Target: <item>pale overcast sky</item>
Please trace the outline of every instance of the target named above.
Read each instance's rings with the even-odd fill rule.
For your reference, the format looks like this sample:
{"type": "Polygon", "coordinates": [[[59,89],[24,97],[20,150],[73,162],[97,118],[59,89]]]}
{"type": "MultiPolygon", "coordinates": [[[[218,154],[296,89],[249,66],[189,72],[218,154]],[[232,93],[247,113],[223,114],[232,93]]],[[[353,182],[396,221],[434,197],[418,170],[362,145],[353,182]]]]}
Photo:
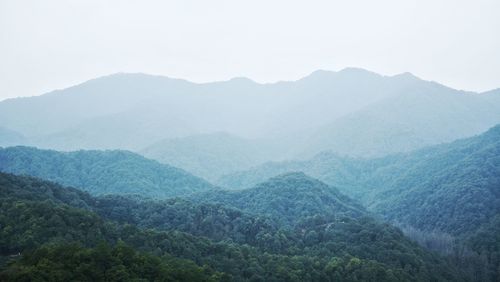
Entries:
{"type": "Polygon", "coordinates": [[[189,1],[135,1],[71,0],[49,1],[0,0],[0,100],[10,97],[38,95],[54,89],[63,88],[96,77],[117,72],[141,72],[183,78],[197,82],[224,80],[237,76],[245,76],[259,82],[297,79],[317,69],[339,70],[345,67],[360,67],[383,74],[391,75],[407,71],[427,80],[434,80],[458,89],[482,91],[500,87],[500,0],[478,0],[352,1],[189,1]]]}

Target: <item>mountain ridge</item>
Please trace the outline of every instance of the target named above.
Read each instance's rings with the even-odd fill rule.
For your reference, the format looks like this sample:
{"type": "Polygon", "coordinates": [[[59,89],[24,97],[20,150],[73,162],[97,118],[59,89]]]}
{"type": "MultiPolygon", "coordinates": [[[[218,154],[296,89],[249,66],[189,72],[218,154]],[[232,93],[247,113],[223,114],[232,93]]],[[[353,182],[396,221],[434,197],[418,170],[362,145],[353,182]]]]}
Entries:
{"type": "MultiPolygon", "coordinates": [[[[27,138],[22,144],[43,148],[70,151],[80,149],[123,149],[137,152],[161,140],[208,134],[222,131],[248,139],[266,139],[266,146],[286,148],[277,159],[304,158],[325,150],[336,150],[339,154],[377,156],[409,150],[473,135],[500,121],[500,100],[495,91],[476,95],[471,93],[457,90],[407,74],[385,76],[357,68],[349,68],[335,72],[318,71],[295,81],[268,83],[253,82],[246,78],[237,78],[226,81],[196,84],[185,80],[140,74],[123,73],[99,78],[47,95],[0,102],[0,127],[18,132],[27,138]]],[[[217,172],[216,167],[203,176],[217,172]]],[[[205,165],[201,163],[193,163],[193,167],[205,165]]]]}
{"type": "Polygon", "coordinates": [[[455,141],[447,144],[436,145],[411,152],[396,154],[374,159],[345,157],[329,152],[324,152],[308,160],[269,163],[245,172],[241,172],[221,178],[216,184],[228,188],[248,188],[270,177],[290,171],[302,171],[338,188],[344,193],[359,200],[372,211],[383,215],[390,220],[422,229],[426,231],[437,230],[457,235],[473,232],[490,218],[499,212],[500,194],[498,190],[500,179],[500,158],[500,124],[491,128],[485,133],[472,137],[455,141]],[[460,207],[454,207],[454,203],[461,203],[460,207]]]}
{"type": "Polygon", "coordinates": [[[261,213],[274,218],[285,224],[292,226],[297,223],[297,218],[319,215],[327,217],[331,216],[338,217],[342,214],[357,217],[367,214],[363,207],[355,201],[341,193],[338,189],[327,185],[320,181],[309,176],[302,172],[288,172],[268,179],[248,189],[227,191],[219,190],[199,193],[188,196],[191,199],[201,202],[209,202],[220,203],[252,213],[261,213]]]}
{"type": "Polygon", "coordinates": [[[124,194],[136,194],[153,197],[166,198],[215,188],[212,184],[181,169],[150,160],[131,152],[120,150],[97,151],[99,150],[87,151],[83,150],[71,152],[60,152],[52,150],[43,150],[31,147],[18,146],[0,149],[0,171],[34,176],[57,182],[61,184],[80,188],[95,195],[119,193],[124,194]]]}

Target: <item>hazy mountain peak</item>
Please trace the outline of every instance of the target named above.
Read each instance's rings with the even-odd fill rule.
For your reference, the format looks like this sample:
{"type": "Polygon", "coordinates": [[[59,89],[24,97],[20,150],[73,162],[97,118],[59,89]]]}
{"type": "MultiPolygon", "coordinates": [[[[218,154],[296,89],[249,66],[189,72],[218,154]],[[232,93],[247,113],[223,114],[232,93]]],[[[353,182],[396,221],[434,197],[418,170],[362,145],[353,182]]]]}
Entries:
{"type": "Polygon", "coordinates": [[[249,78],[245,77],[235,77],[231,78],[228,82],[237,83],[244,83],[255,84],[257,83],[249,78]]]}
{"type": "MultiPolygon", "coordinates": [[[[115,148],[137,150],[147,147],[161,140],[222,131],[250,139],[283,138],[287,146],[272,144],[268,147],[287,148],[278,153],[285,155],[314,154],[328,149],[341,154],[360,155],[367,153],[383,154],[417,148],[424,138],[429,145],[475,134],[499,122],[497,108],[500,103],[500,96],[478,97],[483,95],[451,95],[459,92],[431,82],[420,80],[408,72],[395,76],[384,76],[359,68],[347,68],[340,71],[317,70],[301,80],[272,84],[260,84],[242,76],[225,81],[196,84],[183,80],[140,73],[118,73],[88,81],[82,84],[39,97],[0,102],[0,126],[21,133],[34,146],[62,149],[100,149],[115,148]],[[387,146],[386,137],[392,134],[399,137],[390,139],[391,144],[387,146]],[[358,136],[363,135],[367,138],[351,137],[345,132],[354,132],[358,136]],[[296,141],[289,138],[301,131],[301,137],[296,141]],[[458,118],[463,122],[459,123],[451,122],[458,118]],[[432,124],[435,130],[425,130],[432,124]]],[[[254,159],[244,152],[244,160],[254,159]]]]}
{"type": "Polygon", "coordinates": [[[169,76],[151,74],[139,72],[119,72],[95,78],[86,82],[101,82],[99,81],[108,82],[130,82],[130,81],[134,82],[141,81],[147,82],[164,81],[162,82],[171,81],[175,81],[179,82],[192,83],[192,82],[179,78],[167,77],[169,76]]]}
{"type": "Polygon", "coordinates": [[[374,76],[381,77],[381,75],[377,73],[361,68],[353,67],[348,67],[343,69],[338,72],[339,75],[343,75],[362,76],[374,76]]]}
{"type": "Polygon", "coordinates": [[[319,69],[312,72],[312,73],[305,77],[322,77],[331,76],[337,73],[334,71],[319,69]]]}
{"type": "Polygon", "coordinates": [[[361,68],[356,68],[350,67],[352,68],[345,68],[337,72],[336,71],[322,70],[320,69],[313,72],[309,75],[298,81],[306,81],[312,83],[323,83],[327,81],[337,81],[352,82],[357,81],[357,83],[359,79],[366,79],[381,78],[381,75],[361,68]]]}
{"type": "Polygon", "coordinates": [[[397,74],[391,77],[393,78],[397,78],[411,80],[423,80],[421,79],[410,72],[402,72],[404,73],[397,74]]]}

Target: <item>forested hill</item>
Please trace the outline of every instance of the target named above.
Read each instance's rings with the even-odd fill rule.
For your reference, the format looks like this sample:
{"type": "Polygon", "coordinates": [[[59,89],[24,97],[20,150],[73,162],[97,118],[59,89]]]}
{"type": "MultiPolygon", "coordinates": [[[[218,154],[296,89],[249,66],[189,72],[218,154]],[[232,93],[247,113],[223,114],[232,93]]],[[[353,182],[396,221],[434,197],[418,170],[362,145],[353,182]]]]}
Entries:
{"type": "MultiPolygon", "coordinates": [[[[89,209],[96,200],[86,193],[70,188],[64,188],[57,184],[32,178],[0,173],[0,238],[0,281],[122,281],[144,279],[152,281],[163,279],[170,281],[228,281],[226,276],[208,267],[202,268],[190,260],[174,258],[172,249],[177,249],[193,240],[189,235],[170,233],[154,233],[140,230],[132,226],[121,226],[104,220],[89,209]],[[67,205],[63,202],[67,202],[74,206],[67,205]],[[158,247],[153,250],[152,245],[158,247]]],[[[177,258],[183,256],[176,253],[177,258]]],[[[204,246],[204,241],[198,244],[204,246]]]]}
{"type": "Polygon", "coordinates": [[[117,150],[103,151],[89,151],[61,152],[50,150],[42,150],[30,147],[19,146],[0,149],[0,171],[12,173],[29,175],[85,190],[95,195],[110,194],[139,194],[146,197],[164,198],[188,194],[193,192],[206,191],[214,188],[210,183],[183,170],[151,160],[130,152],[117,150]]]}
{"type": "Polygon", "coordinates": [[[228,188],[245,188],[273,176],[289,171],[302,171],[340,189],[344,193],[362,201],[370,210],[378,212],[392,220],[427,230],[439,230],[457,235],[474,230],[500,212],[500,125],[480,135],[446,144],[430,147],[405,154],[399,154],[377,159],[357,159],[342,157],[329,153],[318,154],[315,158],[305,161],[296,161],[277,163],[270,163],[245,172],[241,172],[223,177],[218,184],[228,188]]]}
{"type": "Polygon", "coordinates": [[[301,219],[318,215],[327,216],[335,216],[346,215],[352,217],[358,217],[365,214],[364,208],[356,202],[342,194],[335,188],[327,185],[300,172],[296,173],[288,173],[274,177],[249,189],[237,191],[211,191],[197,194],[193,194],[191,198],[199,201],[220,203],[253,213],[265,214],[274,218],[288,225],[294,225],[301,219]]]}
{"type": "Polygon", "coordinates": [[[495,216],[500,214],[500,126],[496,126],[487,132],[479,136],[414,152],[413,154],[393,157],[394,159],[377,160],[374,164],[379,168],[373,171],[370,177],[377,186],[373,187],[372,200],[366,200],[372,209],[383,214],[388,218],[426,230],[438,229],[456,235],[462,235],[475,230],[495,216]]]}
{"type": "MultiPolygon", "coordinates": [[[[0,205],[2,212],[0,219],[1,229],[0,249],[2,257],[12,261],[6,269],[0,270],[2,280],[22,279],[27,280],[42,276],[52,281],[83,279],[97,281],[127,277],[175,277],[171,280],[198,281],[340,281],[460,281],[465,280],[460,271],[437,256],[419,247],[404,237],[400,231],[388,225],[378,223],[368,218],[351,218],[347,216],[326,226],[322,222],[321,217],[301,224],[302,233],[278,233],[275,238],[264,232],[259,236],[270,245],[254,246],[232,243],[230,239],[217,242],[188,234],[175,229],[178,224],[176,211],[205,217],[204,221],[209,225],[216,220],[213,213],[200,214],[198,208],[186,209],[182,201],[178,204],[179,209],[166,209],[174,216],[151,217],[150,225],[158,230],[137,228],[132,221],[116,217],[116,212],[139,214],[161,212],[162,202],[144,202],[131,200],[127,203],[109,198],[95,198],[78,190],[65,188],[53,183],[32,178],[0,173],[0,205]],[[117,223],[109,222],[114,212],[117,223]],[[21,252],[21,259],[15,256],[5,257],[21,252]],[[142,203],[148,207],[131,208],[142,203]]],[[[236,220],[231,223],[245,226],[245,222],[236,220]]],[[[239,218],[252,218],[248,215],[239,218]]],[[[167,206],[173,202],[165,202],[167,206]]]]}

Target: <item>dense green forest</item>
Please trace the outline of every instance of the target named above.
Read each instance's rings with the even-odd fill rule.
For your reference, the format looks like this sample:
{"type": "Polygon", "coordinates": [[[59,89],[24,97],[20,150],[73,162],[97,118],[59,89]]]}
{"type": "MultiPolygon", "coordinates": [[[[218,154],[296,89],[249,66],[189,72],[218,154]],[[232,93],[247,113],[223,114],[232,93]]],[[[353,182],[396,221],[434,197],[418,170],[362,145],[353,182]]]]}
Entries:
{"type": "Polygon", "coordinates": [[[364,208],[358,203],[342,194],[335,188],[327,185],[302,173],[288,173],[270,179],[250,189],[235,191],[230,191],[216,190],[203,193],[193,194],[190,198],[197,201],[215,202],[230,206],[249,212],[259,214],[265,214],[287,225],[293,225],[305,218],[316,216],[321,216],[332,217],[344,215],[351,217],[358,217],[364,214],[364,208]]]}
{"type": "MultiPolygon", "coordinates": [[[[233,189],[222,190],[184,171],[152,161],[127,151],[80,151],[67,153],[24,147],[0,148],[0,170],[38,177],[74,187],[70,188],[34,178],[1,174],[0,181],[2,212],[0,216],[2,277],[21,280],[46,270],[47,276],[68,277],[68,265],[54,257],[54,251],[66,247],[75,251],[67,256],[81,258],[80,253],[85,253],[91,262],[101,243],[112,251],[119,247],[130,248],[141,260],[153,263],[156,273],[166,273],[175,280],[196,278],[182,278],[184,268],[190,270],[200,280],[328,281],[403,280],[429,281],[436,280],[494,281],[500,277],[500,241],[499,235],[500,193],[500,125],[479,136],[412,152],[375,159],[356,159],[325,152],[309,160],[272,163],[223,177],[218,182],[227,188],[231,185],[233,189]],[[27,255],[38,252],[47,256],[38,260],[26,260],[27,255]],[[386,218],[401,227],[401,231],[384,222],[386,218]],[[187,264],[176,270],[167,266],[187,264]],[[429,252],[417,244],[442,254],[429,252]],[[308,177],[302,170],[318,179],[308,177]],[[48,262],[54,267],[43,267],[48,262]]],[[[120,274],[131,278],[143,276],[138,268],[120,274]]],[[[117,268],[127,268],[126,262],[114,259],[117,268]]]]}
{"type": "Polygon", "coordinates": [[[303,171],[339,188],[339,190],[357,199],[372,212],[380,215],[402,227],[406,234],[423,245],[441,252],[450,257],[464,269],[475,264],[476,278],[480,281],[495,281],[500,275],[500,239],[498,235],[498,214],[500,214],[500,126],[496,126],[482,135],[428,148],[405,154],[399,154],[376,159],[358,159],[340,156],[326,152],[306,161],[293,161],[277,163],[269,163],[251,170],[228,175],[220,179],[219,184],[226,187],[246,188],[269,177],[291,171],[303,171]]]}
{"type": "Polygon", "coordinates": [[[466,243],[471,249],[476,251],[480,256],[479,258],[482,263],[481,267],[483,267],[482,272],[487,273],[485,281],[489,279],[494,281],[494,279],[500,280],[500,215],[497,214],[495,217],[491,218],[489,222],[483,225],[468,238],[467,237],[466,243]]]}
{"type": "Polygon", "coordinates": [[[139,194],[143,196],[158,198],[164,198],[212,189],[212,185],[204,180],[194,176],[183,170],[153,161],[131,152],[115,150],[107,151],[90,151],[60,152],[19,146],[0,149],[0,171],[34,176],[53,181],[69,186],[77,187],[95,195],[110,194],[139,194]]]}
{"type": "Polygon", "coordinates": [[[120,240],[114,247],[110,247],[107,243],[103,242],[92,248],[87,248],[75,243],[46,245],[25,254],[18,260],[9,265],[7,269],[0,274],[0,279],[7,281],[52,281],[56,282],[73,281],[222,281],[230,279],[227,275],[213,271],[207,267],[203,268],[188,260],[178,259],[168,255],[160,256],[155,256],[148,253],[140,253],[120,240]]]}
{"type": "MultiPolygon", "coordinates": [[[[399,230],[370,218],[341,217],[337,219],[316,217],[297,224],[298,236],[303,233],[303,239],[282,238],[284,234],[294,234],[294,229],[283,228],[280,240],[291,241],[286,247],[272,249],[252,242],[238,244],[227,240],[189,235],[198,231],[184,227],[184,232],[176,230],[180,223],[157,224],[158,228],[140,228],[115,215],[115,221],[103,215],[112,210],[119,210],[132,215],[148,209],[152,202],[129,198],[128,204],[120,204],[105,197],[113,208],[104,208],[106,202],[80,191],[37,179],[0,173],[1,211],[0,224],[2,228],[1,254],[10,261],[2,272],[2,277],[17,278],[28,277],[34,273],[43,273],[63,278],[67,275],[88,275],[84,277],[99,277],[106,274],[99,270],[68,273],[68,268],[82,259],[89,265],[100,259],[100,248],[107,248],[113,275],[137,276],[144,271],[143,267],[153,265],[150,275],[157,273],[167,273],[173,277],[191,274],[201,279],[223,280],[286,281],[460,281],[459,271],[438,256],[428,252],[405,238],[399,230]],[[124,249],[135,254],[130,258],[141,258],[142,264],[126,261],[119,255],[124,249]],[[63,254],[69,259],[63,260],[56,255],[64,247],[63,254]],[[133,209],[128,208],[142,203],[148,207],[133,209]],[[65,248],[65,244],[80,243],[81,245],[65,248]],[[123,267],[129,265],[136,267],[123,271],[123,267]],[[184,269],[193,269],[192,273],[183,273],[184,269]],[[20,258],[11,256],[20,253],[20,258]],[[47,270],[46,265],[54,265],[47,270]]],[[[174,213],[179,210],[181,214],[172,218],[183,218],[182,212],[189,213],[181,208],[169,210],[174,213]]],[[[212,213],[208,213],[204,220],[215,221],[212,213]]],[[[157,207],[174,203],[159,201],[157,207]]],[[[194,207],[180,199],[181,206],[194,207]]],[[[239,215],[243,218],[251,218],[253,215],[239,215]]],[[[169,222],[169,217],[161,217],[163,221],[169,222]]],[[[279,241],[271,240],[272,244],[280,245],[279,241]]],[[[263,238],[272,235],[264,233],[263,238]]],[[[249,224],[242,222],[242,227],[249,224]]],[[[153,221],[150,227],[156,226],[153,221]]],[[[271,227],[269,232],[276,231],[271,227]]]]}

